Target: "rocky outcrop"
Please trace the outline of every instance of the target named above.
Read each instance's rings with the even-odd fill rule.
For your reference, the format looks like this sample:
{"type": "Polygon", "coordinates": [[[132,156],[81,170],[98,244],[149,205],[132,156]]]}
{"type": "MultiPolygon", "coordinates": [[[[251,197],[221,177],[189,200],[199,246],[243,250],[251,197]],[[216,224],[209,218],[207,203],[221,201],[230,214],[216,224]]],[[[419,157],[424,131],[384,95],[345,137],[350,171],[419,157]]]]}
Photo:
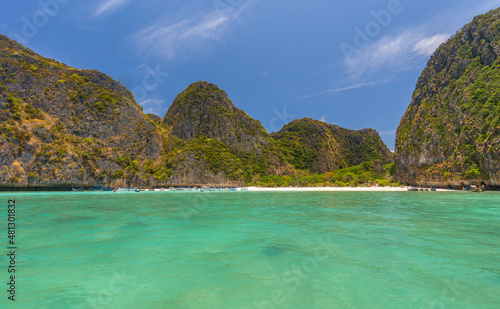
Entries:
{"type": "Polygon", "coordinates": [[[141,183],[149,181],[141,171],[142,162],[159,160],[163,148],[162,139],[156,125],[147,118],[134,100],[132,93],[119,83],[98,71],[78,70],[36,54],[4,36],[0,36],[0,126],[2,135],[0,139],[0,183],[7,185],[109,185],[115,183],[141,183]]]}
{"type": "Polygon", "coordinates": [[[491,187],[500,187],[500,95],[498,91],[500,80],[500,65],[498,57],[500,53],[500,10],[496,9],[484,15],[478,16],[444,44],[440,46],[431,58],[419,79],[411,103],[402,119],[397,131],[396,142],[396,150],[397,180],[411,184],[457,187],[467,186],[472,183],[477,184],[485,184],[491,187]]]}
{"type": "Polygon", "coordinates": [[[256,177],[268,175],[289,175],[294,173],[293,167],[287,162],[275,143],[269,136],[259,121],[253,119],[241,110],[235,107],[225,92],[215,85],[201,81],[190,85],[176,97],[163,119],[163,124],[169,128],[172,134],[184,142],[183,148],[175,162],[180,166],[185,166],[187,161],[191,162],[188,168],[178,168],[171,181],[179,183],[191,178],[196,184],[217,179],[222,182],[237,182],[241,184],[252,180],[256,177]]]}
{"type": "Polygon", "coordinates": [[[293,121],[285,126],[279,131],[272,136],[277,141],[289,160],[297,169],[308,170],[314,173],[324,173],[347,167],[354,166],[367,161],[379,160],[383,163],[388,163],[392,162],[392,155],[376,131],[372,129],[352,130],[329,124],[308,118],[304,118],[293,121]]]}
{"type": "Polygon", "coordinates": [[[176,97],[163,119],[163,123],[171,127],[174,135],[186,141],[199,136],[218,139],[236,153],[254,153],[260,156],[262,154],[262,150],[268,147],[270,142],[267,133],[259,121],[253,119],[241,110],[235,107],[225,92],[215,85],[204,81],[200,81],[192,84],[188,87],[176,97]]]}

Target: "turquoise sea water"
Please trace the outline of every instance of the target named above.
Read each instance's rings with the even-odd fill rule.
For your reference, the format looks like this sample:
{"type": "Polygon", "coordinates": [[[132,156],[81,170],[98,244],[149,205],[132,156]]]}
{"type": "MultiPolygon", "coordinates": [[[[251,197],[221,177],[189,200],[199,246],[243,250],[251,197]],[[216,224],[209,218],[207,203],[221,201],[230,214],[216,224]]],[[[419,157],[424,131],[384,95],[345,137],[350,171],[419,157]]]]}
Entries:
{"type": "Polygon", "coordinates": [[[0,308],[299,308],[500,308],[500,194],[459,192],[326,192],[322,193],[262,192],[195,193],[149,192],[134,193],[74,192],[68,193],[0,193],[0,200],[5,206],[0,210],[1,234],[0,281],[2,285],[0,308]],[[5,290],[7,279],[7,200],[16,198],[17,210],[16,303],[12,305],[5,290]]]}

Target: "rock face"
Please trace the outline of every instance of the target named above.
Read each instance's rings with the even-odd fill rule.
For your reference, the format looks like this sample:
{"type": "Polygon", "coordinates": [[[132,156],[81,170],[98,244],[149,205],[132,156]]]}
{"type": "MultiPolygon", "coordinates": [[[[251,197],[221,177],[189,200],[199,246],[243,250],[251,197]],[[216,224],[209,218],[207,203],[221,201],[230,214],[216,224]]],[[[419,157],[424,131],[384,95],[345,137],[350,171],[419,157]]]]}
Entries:
{"type": "Polygon", "coordinates": [[[201,81],[192,84],[176,97],[163,119],[163,124],[169,127],[173,135],[182,140],[181,160],[176,161],[177,167],[173,181],[180,182],[190,180],[200,183],[216,179],[225,183],[235,183],[242,184],[245,180],[250,181],[254,175],[288,175],[294,172],[293,167],[285,160],[283,155],[269,136],[259,121],[253,119],[241,110],[235,107],[225,92],[215,85],[201,81]]]}
{"type": "Polygon", "coordinates": [[[159,158],[163,148],[160,135],[155,125],[142,112],[140,106],[135,103],[132,93],[120,84],[100,72],[74,69],[50,59],[43,58],[4,36],[0,35],[0,126],[1,130],[0,143],[0,183],[14,185],[84,185],[111,184],[118,180],[140,182],[139,161],[152,160],[159,158]]]}
{"type": "Polygon", "coordinates": [[[308,118],[304,118],[293,121],[285,126],[273,136],[287,155],[287,159],[293,164],[296,169],[308,170],[314,173],[324,173],[347,167],[354,166],[366,161],[378,160],[384,163],[388,163],[392,162],[392,155],[376,131],[372,129],[352,130],[329,124],[308,118]]]}
{"type": "Polygon", "coordinates": [[[449,40],[438,48],[429,61],[418,81],[411,103],[402,119],[397,131],[396,142],[396,150],[397,180],[411,184],[456,187],[467,186],[472,183],[496,187],[500,187],[500,94],[498,86],[500,82],[500,65],[498,57],[500,53],[500,8],[477,17],[449,40]]]}
{"type": "Polygon", "coordinates": [[[186,141],[199,136],[218,139],[236,153],[255,153],[260,156],[263,150],[268,147],[270,142],[267,133],[259,121],[253,119],[241,110],[235,107],[225,92],[215,85],[202,81],[192,84],[176,97],[163,119],[163,123],[171,127],[174,135],[186,141]]]}

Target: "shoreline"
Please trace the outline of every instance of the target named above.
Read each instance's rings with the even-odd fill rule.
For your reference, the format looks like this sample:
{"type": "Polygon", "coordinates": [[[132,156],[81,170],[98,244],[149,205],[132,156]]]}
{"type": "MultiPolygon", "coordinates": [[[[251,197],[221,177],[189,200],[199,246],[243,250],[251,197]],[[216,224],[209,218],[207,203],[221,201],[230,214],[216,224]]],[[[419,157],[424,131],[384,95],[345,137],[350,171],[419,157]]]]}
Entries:
{"type": "MultiPolygon", "coordinates": [[[[248,191],[257,192],[321,192],[408,192],[408,187],[289,187],[277,188],[255,187],[248,187],[248,191]]],[[[436,189],[437,192],[452,192],[459,191],[461,190],[443,189],[436,189]]],[[[425,192],[431,192],[429,191],[422,191],[425,192]]]]}
{"type": "MultiPolygon", "coordinates": [[[[396,187],[318,187],[261,187],[251,186],[249,187],[238,187],[240,188],[247,189],[243,191],[256,192],[408,192],[408,188],[412,188],[412,186],[396,187]]],[[[29,188],[23,187],[12,188],[12,187],[4,188],[0,187],[0,192],[55,192],[102,192],[102,190],[93,190],[90,188],[85,188],[85,190],[73,190],[69,187],[33,187],[29,188]]],[[[437,188],[436,192],[452,192],[463,191],[459,189],[437,188]]],[[[142,188],[140,188],[141,192],[147,192],[142,188]]],[[[106,190],[103,192],[109,192],[112,190],[106,190]]],[[[421,192],[431,192],[429,191],[418,191],[421,192]]],[[[168,191],[158,191],[161,192],[169,192],[168,191]]],[[[486,190],[489,191],[496,191],[494,190],[486,190]]],[[[153,192],[155,191],[148,191],[153,192]]]]}

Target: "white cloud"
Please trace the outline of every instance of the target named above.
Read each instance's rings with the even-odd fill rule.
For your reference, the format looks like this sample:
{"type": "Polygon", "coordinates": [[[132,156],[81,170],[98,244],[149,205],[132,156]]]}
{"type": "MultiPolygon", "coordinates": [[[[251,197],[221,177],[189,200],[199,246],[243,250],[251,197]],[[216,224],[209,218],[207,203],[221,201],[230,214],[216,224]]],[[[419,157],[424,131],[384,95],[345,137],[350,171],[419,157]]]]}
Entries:
{"type": "MultiPolygon", "coordinates": [[[[297,99],[304,99],[324,95],[329,95],[348,90],[387,83],[392,81],[401,73],[406,71],[423,69],[427,58],[433,54],[440,44],[444,42],[456,31],[466,23],[470,22],[475,15],[486,13],[489,9],[493,9],[500,5],[500,0],[491,0],[480,6],[475,2],[467,6],[459,6],[455,10],[438,12],[434,17],[413,28],[402,30],[398,34],[384,36],[375,41],[371,41],[368,45],[358,48],[352,42],[342,43],[341,48],[344,53],[349,54],[339,61],[344,74],[339,75],[335,66],[337,77],[326,90],[317,91],[312,94],[294,97],[297,99]]],[[[299,92],[304,93],[310,89],[299,92]]]]}
{"type": "Polygon", "coordinates": [[[431,37],[425,38],[416,43],[413,48],[413,51],[423,56],[430,56],[441,44],[447,40],[450,36],[449,34],[438,34],[431,37]]]}
{"type": "MultiPolygon", "coordinates": [[[[295,99],[304,99],[323,95],[336,93],[345,91],[359,88],[367,86],[371,86],[377,84],[374,82],[368,82],[366,83],[359,83],[346,86],[342,87],[334,87],[312,94],[308,95],[304,95],[293,98],[295,99]]],[[[288,94],[290,95],[294,94],[292,93],[293,94],[288,94]]]]}
{"type": "Polygon", "coordinates": [[[323,95],[327,95],[388,82],[394,79],[399,73],[417,68],[422,64],[422,59],[431,55],[437,48],[442,43],[448,39],[451,35],[445,33],[433,34],[427,34],[420,30],[410,29],[396,36],[386,36],[364,47],[356,50],[357,52],[345,57],[343,62],[346,76],[329,88],[315,93],[296,97],[296,99],[304,99],[323,95]]]}
{"type": "Polygon", "coordinates": [[[144,113],[148,114],[149,113],[160,114],[165,112],[163,108],[163,104],[165,100],[152,99],[148,99],[139,103],[143,108],[144,113]]]}
{"type": "Polygon", "coordinates": [[[261,73],[260,77],[262,78],[270,74],[270,73],[274,70],[270,69],[268,70],[267,70],[262,73],[261,73]]]}
{"type": "Polygon", "coordinates": [[[430,35],[414,30],[409,30],[397,36],[391,37],[386,36],[371,44],[360,49],[357,53],[345,58],[348,76],[350,80],[362,80],[371,79],[375,76],[394,76],[401,72],[413,69],[421,63],[421,58],[430,56],[440,44],[451,36],[445,33],[430,35]]]}
{"type": "Polygon", "coordinates": [[[93,15],[95,17],[101,16],[103,14],[111,12],[116,10],[126,5],[131,1],[129,0],[106,0],[101,2],[94,12],[93,15]]]}
{"type": "Polygon", "coordinates": [[[167,18],[157,21],[148,27],[130,36],[128,40],[131,44],[135,45],[138,52],[148,55],[155,55],[160,56],[166,60],[171,60],[189,50],[199,50],[206,47],[208,42],[219,41],[230,29],[229,25],[236,20],[252,1],[249,1],[239,7],[229,7],[225,9],[218,9],[209,13],[195,16],[191,13],[189,17],[173,22],[171,18],[167,18]]]}

